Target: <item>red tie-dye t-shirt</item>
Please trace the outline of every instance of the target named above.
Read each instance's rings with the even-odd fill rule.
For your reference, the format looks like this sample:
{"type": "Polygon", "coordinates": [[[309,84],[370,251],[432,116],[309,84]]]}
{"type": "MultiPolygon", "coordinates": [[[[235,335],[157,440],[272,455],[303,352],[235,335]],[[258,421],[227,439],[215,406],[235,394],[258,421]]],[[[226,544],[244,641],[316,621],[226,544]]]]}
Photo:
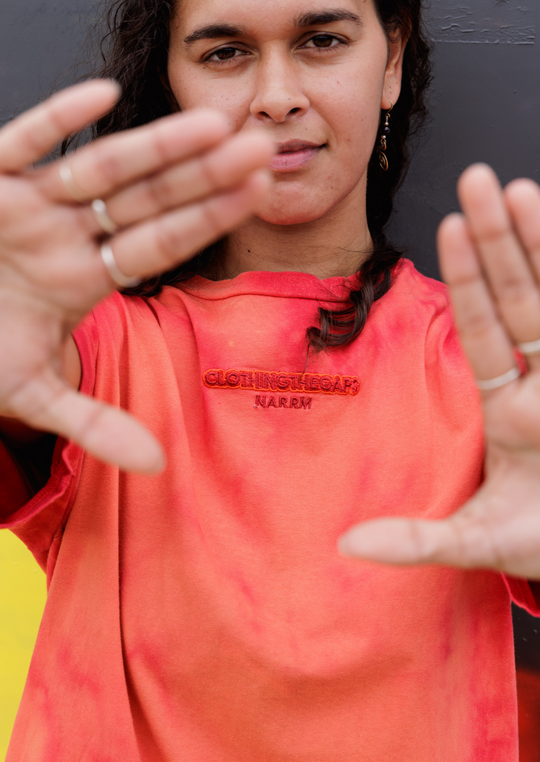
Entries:
{"type": "Polygon", "coordinates": [[[305,334],[321,304],[334,307],[344,298],[346,278],[319,279],[300,273],[245,273],[230,281],[212,282],[199,278],[148,299],[114,295],[97,307],[75,334],[83,366],[82,391],[126,408],[145,422],[164,444],[169,466],[158,478],[127,474],[85,455],[72,443],[58,443],[50,483],[24,506],[24,486],[13,472],[3,505],[4,522],[25,541],[48,573],[49,595],[7,762],[412,762],[517,762],[517,728],[513,645],[508,586],[517,602],[535,611],[528,584],[488,572],[431,567],[392,568],[339,557],[337,539],[352,524],[378,516],[444,517],[457,509],[477,488],[482,473],[483,445],[479,399],[454,330],[445,287],[418,274],[409,262],[402,262],[390,291],[374,305],[364,332],[350,347],[307,354],[305,334]]]}

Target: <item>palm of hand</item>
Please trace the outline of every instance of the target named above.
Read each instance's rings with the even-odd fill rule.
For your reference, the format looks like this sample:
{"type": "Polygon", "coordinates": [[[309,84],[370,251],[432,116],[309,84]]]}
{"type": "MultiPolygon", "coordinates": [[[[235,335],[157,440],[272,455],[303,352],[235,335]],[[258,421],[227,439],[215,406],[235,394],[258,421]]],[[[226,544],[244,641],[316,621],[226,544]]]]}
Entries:
{"type": "MultiPolygon", "coordinates": [[[[484,482],[476,493],[461,509],[445,520],[382,519],[358,525],[340,539],[342,553],[380,562],[402,565],[435,563],[465,568],[490,568],[528,579],[540,579],[540,353],[526,356],[528,371],[518,379],[483,394],[486,447],[484,482]]],[[[515,365],[514,346],[540,338],[540,189],[528,181],[518,181],[507,188],[503,195],[493,174],[486,167],[475,167],[466,172],[460,183],[460,200],[466,216],[452,215],[444,221],[439,234],[441,269],[450,288],[457,324],[463,346],[477,378],[484,380],[500,377],[515,365]]]]}
{"type": "Polygon", "coordinates": [[[115,287],[106,260],[99,256],[105,232],[89,204],[91,199],[104,199],[117,229],[109,241],[118,270],[126,276],[142,277],[172,268],[250,216],[269,186],[265,167],[275,149],[268,136],[253,132],[231,136],[229,123],[217,112],[205,110],[173,115],[146,126],[95,141],[67,159],[73,188],[65,184],[58,161],[37,170],[27,169],[70,134],[83,128],[113,107],[120,94],[112,82],[94,81],[69,89],[13,121],[0,131],[0,326],[0,354],[3,366],[0,378],[0,416],[20,420],[32,428],[51,431],[72,439],[96,456],[128,470],[155,472],[164,466],[160,445],[137,421],[121,411],[79,394],[66,383],[66,376],[77,383],[78,369],[65,371],[66,357],[78,359],[76,351],[69,352],[71,331],[101,298],[115,287]]]}
{"type": "Polygon", "coordinates": [[[449,522],[459,538],[459,544],[453,552],[458,557],[449,559],[451,563],[468,568],[475,567],[493,568],[515,576],[533,579],[540,577],[540,373],[536,370],[494,395],[484,405],[486,438],[485,480],[476,494],[449,522]]]}
{"type": "MultiPolygon", "coordinates": [[[[9,329],[0,331],[0,354],[3,359],[3,371],[0,377],[0,413],[26,421],[32,427],[56,430],[69,436],[73,432],[62,427],[62,419],[72,405],[72,394],[61,378],[64,345],[71,331],[97,302],[110,291],[110,286],[96,256],[97,243],[84,210],[58,202],[48,188],[52,172],[46,169],[24,174],[3,174],[0,180],[0,322],[9,329]]],[[[90,411],[87,407],[73,427],[84,427],[90,411]]]]}

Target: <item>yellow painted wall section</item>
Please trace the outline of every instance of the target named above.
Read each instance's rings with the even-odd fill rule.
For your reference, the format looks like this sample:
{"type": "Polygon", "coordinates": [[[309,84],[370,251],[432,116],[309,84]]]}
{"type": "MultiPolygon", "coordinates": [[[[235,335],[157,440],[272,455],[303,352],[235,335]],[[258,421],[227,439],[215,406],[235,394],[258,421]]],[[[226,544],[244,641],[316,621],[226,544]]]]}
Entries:
{"type": "Polygon", "coordinates": [[[0,761],[4,761],[14,721],[23,690],[46,598],[46,583],[44,574],[22,542],[5,529],[0,534],[0,761]]]}

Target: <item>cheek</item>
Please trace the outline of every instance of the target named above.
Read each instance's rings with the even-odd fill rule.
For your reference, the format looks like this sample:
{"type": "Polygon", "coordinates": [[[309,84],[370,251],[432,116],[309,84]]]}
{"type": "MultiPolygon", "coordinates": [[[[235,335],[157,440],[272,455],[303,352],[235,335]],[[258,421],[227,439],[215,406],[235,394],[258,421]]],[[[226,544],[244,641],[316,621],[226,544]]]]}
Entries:
{"type": "Polygon", "coordinates": [[[346,79],[338,76],[332,86],[318,101],[317,109],[322,118],[330,125],[334,143],[335,155],[340,157],[344,163],[344,169],[348,174],[367,162],[372,152],[378,133],[380,118],[381,89],[379,84],[380,75],[374,80],[352,76],[346,79]]]}
{"type": "Polygon", "coordinates": [[[192,67],[175,64],[173,59],[169,63],[169,82],[174,95],[182,111],[200,107],[214,108],[225,114],[229,119],[233,128],[239,127],[242,122],[246,109],[249,113],[249,105],[241,88],[235,86],[234,81],[228,81],[224,78],[210,78],[198,69],[192,67]]]}

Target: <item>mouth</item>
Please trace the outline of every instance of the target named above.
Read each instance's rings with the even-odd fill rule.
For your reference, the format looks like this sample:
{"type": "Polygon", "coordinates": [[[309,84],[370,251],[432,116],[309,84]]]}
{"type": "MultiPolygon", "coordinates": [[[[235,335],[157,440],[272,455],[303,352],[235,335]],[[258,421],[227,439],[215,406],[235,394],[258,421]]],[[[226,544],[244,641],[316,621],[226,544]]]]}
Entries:
{"type": "Polygon", "coordinates": [[[270,162],[269,167],[273,172],[290,172],[295,171],[303,167],[315,158],[318,154],[327,144],[318,144],[306,141],[295,140],[291,140],[278,145],[278,153],[274,156],[270,162]]]}

